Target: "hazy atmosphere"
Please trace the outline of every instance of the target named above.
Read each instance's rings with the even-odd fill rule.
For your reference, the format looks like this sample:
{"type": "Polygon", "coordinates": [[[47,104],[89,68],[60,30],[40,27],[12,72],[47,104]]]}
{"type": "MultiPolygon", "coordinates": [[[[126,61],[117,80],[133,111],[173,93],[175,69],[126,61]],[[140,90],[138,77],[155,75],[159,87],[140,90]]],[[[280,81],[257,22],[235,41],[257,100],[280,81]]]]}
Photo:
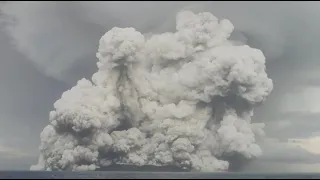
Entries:
{"type": "MultiPolygon", "coordinates": [[[[176,32],[176,14],[183,10],[189,10],[194,13],[209,12],[219,19],[227,19],[233,24],[234,28],[230,38],[234,44],[246,44],[253,48],[260,49],[265,57],[266,72],[261,71],[258,77],[264,77],[265,72],[274,84],[272,86],[267,78],[260,78],[259,83],[265,85],[250,96],[262,99],[269,94],[265,101],[260,105],[260,101],[249,101],[251,106],[255,106],[252,122],[265,123],[265,136],[257,142],[261,148],[262,152],[260,156],[241,165],[237,170],[251,172],[317,172],[320,168],[320,106],[316,103],[320,101],[320,78],[319,74],[320,62],[318,58],[320,51],[319,35],[320,27],[317,22],[320,8],[320,2],[86,2],[4,2],[0,4],[1,30],[0,34],[1,72],[0,80],[3,84],[0,89],[1,106],[0,111],[1,122],[0,157],[0,170],[29,170],[31,165],[36,165],[39,157],[40,134],[49,123],[49,114],[54,108],[54,104],[62,95],[66,91],[77,85],[78,80],[85,78],[90,80],[92,75],[98,71],[97,62],[103,60],[96,58],[96,53],[103,55],[101,36],[105,37],[105,44],[110,45],[106,32],[123,34],[128,33],[136,38],[127,37],[139,45],[141,37],[147,38],[157,34],[168,32],[176,32]],[[135,31],[116,30],[110,31],[114,27],[134,27],[135,31]]],[[[158,48],[157,44],[146,41],[146,48],[141,52],[154,52],[151,48],[158,48]]],[[[220,21],[222,38],[229,30],[229,23],[224,24],[220,21]]],[[[254,156],[253,151],[245,151],[241,152],[248,156],[254,156]]],[[[180,59],[181,54],[169,54],[180,59]]],[[[179,33],[184,31],[182,21],[179,33]]],[[[67,105],[60,105],[61,109],[67,109],[67,105]]],[[[223,163],[218,162],[218,167],[224,167],[223,163]]],[[[63,101],[73,100],[67,96],[63,101]]],[[[259,56],[248,50],[254,57],[259,56]]],[[[247,67],[247,71],[252,71],[251,67],[247,67]]],[[[223,55],[216,53],[218,58],[223,55]]],[[[240,56],[243,50],[239,50],[240,56]]],[[[244,67],[240,70],[245,72],[244,67]]],[[[163,46],[167,45],[158,43],[163,46]]]]}

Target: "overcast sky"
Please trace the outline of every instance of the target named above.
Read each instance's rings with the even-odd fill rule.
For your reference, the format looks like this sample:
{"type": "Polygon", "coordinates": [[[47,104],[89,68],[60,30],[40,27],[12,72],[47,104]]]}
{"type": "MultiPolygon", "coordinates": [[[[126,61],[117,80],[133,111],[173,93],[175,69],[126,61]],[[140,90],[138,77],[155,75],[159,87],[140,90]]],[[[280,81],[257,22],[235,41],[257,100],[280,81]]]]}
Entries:
{"type": "Polygon", "coordinates": [[[53,107],[53,103],[60,97],[63,92],[75,85],[76,81],[84,77],[90,77],[96,70],[95,65],[97,61],[95,55],[100,37],[107,31],[115,26],[124,27],[134,27],[143,33],[162,32],[174,30],[175,14],[182,9],[190,9],[196,12],[209,11],[219,18],[227,18],[235,25],[235,31],[233,37],[263,51],[267,59],[267,73],[274,82],[274,89],[268,100],[255,111],[254,120],[266,123],[266,133],[268,140],[262,144],[264,155],[242,169],[246,171],[317,171],[320,167],[320,135],[320,62],[318,58],[320,53],[320,26],[317,22],[320,15],[320,2],[315,2],[168,2],[26,2],[2,2],[0,19],[8,18],[15,21],[15,24],[1,23],[0,40],[0,85],[0,169],[29,169],[30,164],[36,164],[38,156],[39,134],[48,123],[48,114],[53,107]],[[291,139],[296,139],[294,146],[291,139]]]}

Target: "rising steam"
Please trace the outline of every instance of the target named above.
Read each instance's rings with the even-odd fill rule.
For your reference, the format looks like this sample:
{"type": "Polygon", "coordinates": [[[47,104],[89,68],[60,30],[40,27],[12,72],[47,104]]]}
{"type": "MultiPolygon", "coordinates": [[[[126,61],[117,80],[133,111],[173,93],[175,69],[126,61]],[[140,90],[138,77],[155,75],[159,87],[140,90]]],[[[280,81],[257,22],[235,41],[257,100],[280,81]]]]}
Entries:
{"type": "Polygon", "coordinates": [[[245,45],[234,45],[228,40],[234,28],[230,20],[219,20],[210,13],[205,12],[197,14],[187,11],[179,12],[176,18],[176,32],[160,34],[147,38],[133,28],[114,28],[109,31],[101,38],[97,55],[99,61],[97,65],[99,69],[92,77],[92,82],[82,78],[75,87],[63,93],[61,98],[54,105],[55,110],[50,113],[50,123],[41,134],[40,156],[38,164],[30,168],[34,170],[93,170],[113,164],[148,165],[162,166],[167,165],[172,165],[197,171],[221,171],[228,170],[229,164],[224,157],[239,154],[249,159],[259,156],[262,152],[256,141],[257,136],[263,135],[263,124],[256,124],[251,122],[254,106],[263,102],[272,90],[273,86],[265,71],[265,57],[261,51],[245,45]]]}

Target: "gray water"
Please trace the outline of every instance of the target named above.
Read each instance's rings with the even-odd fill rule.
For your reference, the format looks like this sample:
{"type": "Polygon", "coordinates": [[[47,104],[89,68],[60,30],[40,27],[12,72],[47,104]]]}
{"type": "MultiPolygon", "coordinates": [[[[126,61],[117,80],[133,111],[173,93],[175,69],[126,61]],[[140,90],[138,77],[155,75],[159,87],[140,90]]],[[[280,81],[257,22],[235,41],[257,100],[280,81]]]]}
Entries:
{"type": "Polygon", "coordinates": [[[83,179],[320,179],[320,173],[277,173],[273,174],[255,173],[205,173],[183,172],[146,172],[124,171],[104,171],[82,172],[62,172],[32,171],[0,171],[0,179],[21,179],[83,179]]]}

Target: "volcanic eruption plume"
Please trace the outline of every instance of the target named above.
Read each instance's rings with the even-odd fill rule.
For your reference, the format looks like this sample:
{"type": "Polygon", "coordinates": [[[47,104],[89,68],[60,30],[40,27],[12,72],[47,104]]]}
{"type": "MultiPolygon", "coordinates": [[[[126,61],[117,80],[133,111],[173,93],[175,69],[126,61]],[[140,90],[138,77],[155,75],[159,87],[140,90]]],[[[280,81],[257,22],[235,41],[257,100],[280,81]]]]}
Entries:
{"type": "Polygon", "coordinates": [[[195,14],[189,11],[182,11],[176,15],[176,31],[153,35],[147,38],[133,28],[113,28],[100,38],[97,56],[99,60],[97,64],[99,70],[92,77],[92,81],[85,79],[79,80],[76,86],[63,93],[61,98],[54,103],[54,110],[50,112],[50,124],[46,126],[41,134],[40,156],[38,164],[30,168],[34,170],[93,170],[113,164],[127,164],[139,166],[148,165],[160,166],[171,165],[196,171],[221,171],[228,170],[229,164],[224,157],[239,154],[249,159],[259,156],[262,152],[256,140],[258,136],[263,135],[264,124],[250,122],[254,107],[263,102],[273,89],[272,80],[268,78],[265,69],[265,57],[261,51],[245,45],[235,45],[228,39],[235,28],[229,20],[219,20],[210,13],[206,12],[195,14]]]}

